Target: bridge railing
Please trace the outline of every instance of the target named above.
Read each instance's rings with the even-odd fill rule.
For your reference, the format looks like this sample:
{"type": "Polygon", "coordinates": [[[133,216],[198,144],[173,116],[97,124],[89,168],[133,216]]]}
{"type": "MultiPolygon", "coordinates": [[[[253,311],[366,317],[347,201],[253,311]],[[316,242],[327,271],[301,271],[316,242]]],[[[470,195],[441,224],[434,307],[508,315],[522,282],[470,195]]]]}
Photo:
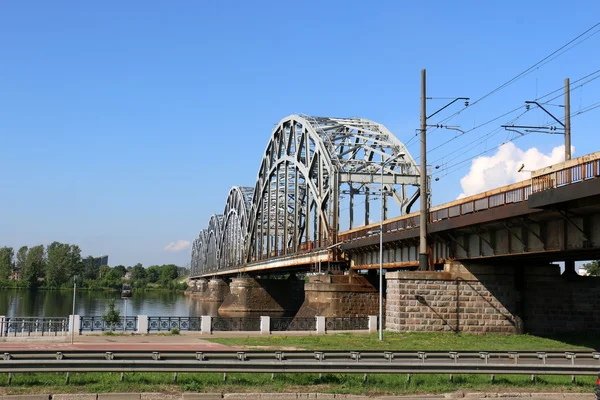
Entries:
{"type": "MultiPolygon", "coordinates": [[[[531,192],[531,185],[530,181],[523,181],[486,192],[447,203],[431,208],[429,215],[429,223],[434,223],[510,204],[519,203],[527,200],[531,192]]],[[[420,223],[419,218],[419,213],[416,212],[384,222],[383,227],[383,232],[387,233],[419,227],[420,223]]],[[[344,232],[341,232],[339,236],[340,241],[345,242],[378,235],[379,224],[377,223],[344,232]]]]}
{"type": "Polygon", "coordinates": [[[532,183],[533,193],[535,193],[568,185],[596,178],[600,175],[600,152],[596,152],[585,156],[580,157],[555,165],[537,170],[532,173],[532,183]]]}

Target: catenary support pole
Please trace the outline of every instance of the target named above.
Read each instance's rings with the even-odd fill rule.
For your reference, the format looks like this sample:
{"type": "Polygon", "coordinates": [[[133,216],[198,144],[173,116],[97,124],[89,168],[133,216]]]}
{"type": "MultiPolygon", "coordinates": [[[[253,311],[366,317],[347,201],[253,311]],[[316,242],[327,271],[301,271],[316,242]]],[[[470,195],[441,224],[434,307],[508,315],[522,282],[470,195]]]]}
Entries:
{"type": "Polygon", "coordinates": [[[381,177],[381,194],[380,198],[381,206],[380,218],[379,235],[379,280],[379,325],[379,340],[382,341],[383,339],[383,230],[384,208],[384,203],[383,199],[385,195],[384,190],[384,186],[383,182],[385,165],[382,154],[381,177]]]}
{"type": "Polygon", "coordinates": [[[421,69],[421,104],[420,151],[420,206],[420,239],[419,262],[419,270],[428,270],[427,239],[427,216],[428,212],[427,177],[426,142],[426,126],[427,122],[426,109],[426,69],[421,69]]]}
{"type": "Polygon", "coordinates": [[[566,77],[565,81],[565,91],[564,95],[565,107],[565,161],[570,160],[571,158],[571,124],[570,101],[570,79],[566,77]]]}

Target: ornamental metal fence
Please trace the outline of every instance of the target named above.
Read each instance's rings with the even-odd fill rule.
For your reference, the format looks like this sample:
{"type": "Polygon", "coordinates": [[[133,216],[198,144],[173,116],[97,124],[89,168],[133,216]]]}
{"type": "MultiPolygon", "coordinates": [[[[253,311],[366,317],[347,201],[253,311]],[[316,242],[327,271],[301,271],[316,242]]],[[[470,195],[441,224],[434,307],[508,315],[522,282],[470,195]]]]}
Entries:
{"type": "Polygon", "coordinates": [[[327,317],[325,320],[326,330],[365,330],[369,329],[369,317],[327,317]]]}
{"type": "Polygon", "coordinates": [[[261,317],[211,317],[211,331],[261,331],[261,317]]]}
{"type": "Polygon", "coordinates": [[[128,317],[121,316],[119,322],[112,325],[106,322],[102,316],[81,316],[80,325],[80,333],[85,331],[90,332],[99,331],[97,332],[110,331],[128,331],[133,332],[137,331],[138,316],[126,316],[128,317]]]}
{"type": "Polygon", "coordinates": [[[2,336],[53,336],[66,335],[69,330],[69,324],[68,317],[5,317],[1,328],[2,330],[2,336]]]}
{"type": "Polygon", "coordinates": [[[270,331],[312,331],[316,330],[316,318],[304,318],[282,317],[270,317],[270,331]]]}
{"type": "Polygon", "coordinates": [[[171,317],[149,316],[148,319],[148,331],[170,331],[174,329],[177,329],[181,331],[201,331],[201,317],[171,317]]]}

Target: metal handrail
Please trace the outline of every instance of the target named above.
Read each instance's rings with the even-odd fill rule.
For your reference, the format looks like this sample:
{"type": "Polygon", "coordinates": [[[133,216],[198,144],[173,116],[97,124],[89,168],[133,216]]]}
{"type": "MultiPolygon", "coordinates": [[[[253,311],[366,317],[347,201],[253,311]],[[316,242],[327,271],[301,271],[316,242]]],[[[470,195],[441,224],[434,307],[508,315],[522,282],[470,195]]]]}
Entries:
{"type": "MultiPolygon", "coordinates": [[[[600,177],[600,152],[597,152],[545,168],[533,171],[531,179],[513,184],[430,208],[428,223],[433,223],[506,205],[526,202],[531,194],[572,184],[600,177]]],[[[412,213],[407,215],[385,221],[383,227],[384,233],[419,227],[418,213],[412,213]]],[[[373,231],[378,223],[339,233],[338,237],[344,242],[356,240],[378,235],[373,231]]]]}

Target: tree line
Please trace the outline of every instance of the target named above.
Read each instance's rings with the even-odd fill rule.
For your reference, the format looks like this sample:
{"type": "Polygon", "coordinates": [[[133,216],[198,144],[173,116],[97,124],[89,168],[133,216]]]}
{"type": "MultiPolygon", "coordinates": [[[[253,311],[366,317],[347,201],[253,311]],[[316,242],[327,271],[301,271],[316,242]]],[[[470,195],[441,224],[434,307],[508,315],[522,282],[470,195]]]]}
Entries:
{"type": "Polygon", "coordinates": [[[185,289],[186,284],[178,283],[182,276],[188,273],[187,269],[172,264],[160,265],[155,265],[145,268],[139,263],[134,266],[128,266],[118,265],[112,268],[107,265],[98,265],[97,259],[91,256],[82,259],[80,246],[64,243],[54,242],[47,246],[40,245],[32,247],[23,246],[16,251],[11,247],[0,247],[0,287],[8,287],[34,289],[38,288],[57,289],[72,287],[76,275],[78,287],[93,289],[111,288],[116,289],[120,288],[125,279],[132,284],[134,288],[185,289]]]}

